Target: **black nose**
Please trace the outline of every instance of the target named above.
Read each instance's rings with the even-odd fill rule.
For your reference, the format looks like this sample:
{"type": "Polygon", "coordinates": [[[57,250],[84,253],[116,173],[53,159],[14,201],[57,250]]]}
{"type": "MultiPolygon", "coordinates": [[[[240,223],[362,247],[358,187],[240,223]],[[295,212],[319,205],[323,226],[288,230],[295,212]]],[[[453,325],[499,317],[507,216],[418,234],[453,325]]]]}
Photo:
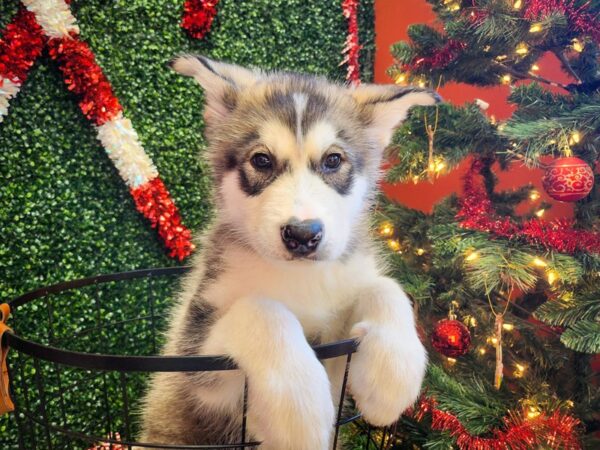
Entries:
{"type": "Polygon", "coordinates": [[[288,250],[295,255],[306,255],[316,250],[322,237],[323,231],[323,225],[321,221],[317,220],[309,220],[299,221],[294,219],[280,229],[283,242],[288,250]]]}

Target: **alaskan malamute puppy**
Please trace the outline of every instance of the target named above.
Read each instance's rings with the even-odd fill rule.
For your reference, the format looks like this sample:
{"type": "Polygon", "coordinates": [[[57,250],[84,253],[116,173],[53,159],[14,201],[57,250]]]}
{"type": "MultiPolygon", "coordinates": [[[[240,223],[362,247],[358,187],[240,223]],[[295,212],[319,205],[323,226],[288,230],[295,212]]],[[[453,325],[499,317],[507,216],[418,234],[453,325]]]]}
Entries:
{"type": "Polygon", "coordinates": [[[361,341],[349,369],[349,389],[365,419],[373,425],[391,425],[417,398],[426,366],[426,352],[417,335],[410,302],[397,282],[386,276],[371,242],[367,219],[379,179],[382,154],[395,129],[413,105],[432,105],[438,100],[432,92],[411,87],[368,85],[347,87],[313,76],[248,69],[198,56],[182,56],[172,63],[175,71],[195,78],[204,90],[206,132],[210,145],[208,153],[216,188],[216,216],[204,239],[171,318],[164,355],[227,355],[242,370],[210,373],[157,373],[153,379],[144,403],[142,442],[165,444],[219,444],[239,442],[240,436],[244,375],[248,380],[248,431],[251,438],[262,442],[261,450],[329,450],[336,407],[346,358],[320,364],[310,345],[354,337],[361,341]]]}

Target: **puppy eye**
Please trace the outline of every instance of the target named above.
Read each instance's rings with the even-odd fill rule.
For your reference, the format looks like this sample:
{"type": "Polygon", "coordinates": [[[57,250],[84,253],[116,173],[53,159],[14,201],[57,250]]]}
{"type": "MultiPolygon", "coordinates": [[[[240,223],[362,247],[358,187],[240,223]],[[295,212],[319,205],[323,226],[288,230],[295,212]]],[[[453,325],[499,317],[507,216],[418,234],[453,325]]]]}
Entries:
{"type": "Polygon", "coordinates": [[[255,153],[251,158],[251,162],[252,166],[258,170],[267,170],[272,168],[272,164],[271,159],[268,154],[262,153],[255,153]]]}
{"type": "Polygon", "coordinates": [[[336,169],[340,166],[342,159],[341,155],[338,153],[332,153],[328,155],[327,155],[323,162],[324,167],[328,170],[332,170],[336,169]]]}

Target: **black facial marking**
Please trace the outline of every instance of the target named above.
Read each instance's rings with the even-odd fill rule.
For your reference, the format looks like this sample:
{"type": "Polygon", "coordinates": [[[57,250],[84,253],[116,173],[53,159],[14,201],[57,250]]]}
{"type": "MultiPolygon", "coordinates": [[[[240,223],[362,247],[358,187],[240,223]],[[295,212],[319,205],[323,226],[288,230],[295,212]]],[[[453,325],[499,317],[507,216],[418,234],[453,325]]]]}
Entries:
{"type": "Polygon", "coordinates": [[[238,171],[239,175],[240,188],[249,196],[257,196],[267,187],[272,183],[283,173],[289,170],[289,163],[286,161],[279,161],[272,156],[271,157],[271,161],[272,165],[270,169],[266,170],[257,168],[253,166],[250,160],[248,160],[241,164],[238,171]]]}
{"type": "Polygon", "coordinates": [[[279,91],[274,91],[267,94],[265,98],[266,107],[272,115],[282,121],[284,125],[288,126],[292,130],[294,130],[296,125],[296,110],[292,94],[279,91]]]}
{"type": "Polygon", "coordinates": [[[304,136],[313,124],[317,122],[325,116],[328,109],[328,104],[325,97],[317,93],[308,93],[308,99],[302,116],[301,125],[301,131],[304,136]]]}
{"type": "Polygon", "coordinates": [[[340,153],[334,149],[332,151],[324,154],[320,161],[310,161],[310,168],[322,178],[324,182],[335,190],[341,195],[348,195],[352,187],[354,179],[354,167],[350,159],[346,156],[342,156],[342,161],[338,168],[334,170],[327,168],[324,161],[330,153],[340,153]]]}

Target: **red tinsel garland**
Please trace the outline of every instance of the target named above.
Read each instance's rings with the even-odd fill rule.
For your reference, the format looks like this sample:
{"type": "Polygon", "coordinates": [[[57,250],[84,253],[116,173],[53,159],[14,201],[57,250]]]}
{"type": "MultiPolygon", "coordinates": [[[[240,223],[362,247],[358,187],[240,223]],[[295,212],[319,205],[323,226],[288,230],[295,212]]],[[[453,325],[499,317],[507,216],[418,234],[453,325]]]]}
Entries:
{"type": "Polygon", "coordinates": [[[7,25],[0,40],[0,75],[10,80],[19,84],[24,83],[31,67],[42,52],[45,42],[45,38],[41,28],[37,23],[34,14],[22,7],[16,15],[11,23],[7,25]]]}
{"type": "Polygon", "coordinates": [[[120,103],[114,94],[110,83],[96,62],[94,54],[86,43],[79,40],[76,35],[69,38],[51,39],[48,44],[50,56],[59,63],[59,67],[69,90],[80,96],[79,106],[87,118],[93,121],[96,125],[100,125],[116,117],[122,110],[120,103]]]}
{"type": "Polygon", "coordinates": [[[496,212],[484,186],[482,180],[476,181],[476,176],[481,175],[481,171],[487,163],[477,158],[471,166],[464,178],[463,193],[460,203],[460,209],[456,217],[462,227],[472,230],[483,231],[502,237],[510,239],[522,239],[531,244],[540,245],[544,247],[564,253],[572,254],[578,252],[584,252],[594,254],[600,254],[600,233],[582,230],[572,229],[573,222],[565,219],[550,221],[543,221],[539,219],[531,219],[520,224],[507,217],[499,217],[496,212]]]}
{"type": "Polygon", "coordinates": [[[473,436],[454,414],[437,408],[437,402],[433,398],[422,397],[413,413],[416,420],[421,421],[428,414],[431,418],[431,429],[447,432],[456,439],[456,444],[460,450],[504,450],[508,448],[515,450],[527,450],[541,445],[545,448],[569,450],[574,450],[582,448],[577,436],[577,428],[580,424],[580,420],[556,410],[550,415],[544,412],[533,418],[525,419],[521,416],[512,414],[503,419],[503,429],[496,428],[489,431],[490,437],[473,436]]]}
{"type": "Polygon", "coordinates": [[[360,72],[359,55],[361,47],[359,43],[358,28],[358,20],[357,15],[359,3],[359,0],[343,0],[342,5],[343,14],[348,22],[348,34],[342,54],[345,55],[340,65],[347,64],[347,71],[346,80],[355,85],[360,84],[360,72]]]}
{"type": "Polygon", "coordinates": [[[186,30],[191,37],[198,39],[202,39],[210,30],[213,21],[217,13],[216,6],[220,0],[186,0],[184,4],[181,23],[181,27],[186,30]]]}
{"type": "Polygon", "coordinates": [[[441,69],[446,67],[457,58],[466,47],[465,43],[455,40],[450,39],[444,46],[436,50],[433,54],[426,56],[415,56],[410,63],[402,65],[402,70],[407,71],[422,71],[436,69],[441,69]]]}
{"type": "Polygon", "coordinates": [[[598,26],[598,17],[588,13],[589,1],[579,6],[575,5],[575,0],[528,0],[524,9],[524,17],[529,20],[540,20],[552,14],[560,13],[564,15],[573,31],[593,37],[596,42],[600,41],[600,30],[598,26]]]}
{"type": "Polygon", "coordinates": [[[191,232],[182,224],[180,215],[168,191],[160,177],[157,177],[147,183],[136,188],[132,188],[130,192],[135,201],[136,207],[151,223],[153,228],[158,227],[158,233],[170,250],[170,256],[182,260],[192,252],[195,247],[191,240],[191,232]]]}

